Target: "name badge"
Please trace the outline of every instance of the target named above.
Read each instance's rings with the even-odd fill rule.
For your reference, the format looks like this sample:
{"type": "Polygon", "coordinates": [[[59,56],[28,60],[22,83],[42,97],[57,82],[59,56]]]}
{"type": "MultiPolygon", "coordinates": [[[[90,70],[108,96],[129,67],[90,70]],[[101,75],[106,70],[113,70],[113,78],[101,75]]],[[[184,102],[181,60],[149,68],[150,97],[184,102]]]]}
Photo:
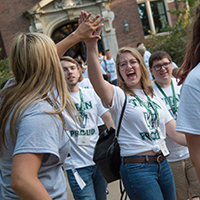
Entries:
{"type": "Polygon", "coordinates": [[[76,170],[77,169],[72,168],[72,171],[76,180],[76,181],[79,186],[81,190],[86,186],[86,184],[83,180],[79,174],[76,170]]]}
{"type": "Polygon", "coordinates": [[[83,146],[89,146],[90,144],[90,137],[88,136],[83,136],[79,135],[78,138],[78,145],[83,146]]]}
{"type": "Polygon", "coordinates": [[[168,149],[165,142],[163,140],[159,145],[162,152],[164,156],[168,156],[170,153],[168,150],[168,149]]]}

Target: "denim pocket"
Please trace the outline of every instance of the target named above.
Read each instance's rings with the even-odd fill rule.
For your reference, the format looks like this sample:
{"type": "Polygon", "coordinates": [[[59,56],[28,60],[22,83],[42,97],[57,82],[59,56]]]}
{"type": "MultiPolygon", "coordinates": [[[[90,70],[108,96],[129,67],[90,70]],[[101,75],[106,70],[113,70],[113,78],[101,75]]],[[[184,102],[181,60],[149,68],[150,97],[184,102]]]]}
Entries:
{"type": "Polygon", "coordinates": [[[140,169],[144,167],[144,165],[145,167],[147,163],[127,163],[123,165],[127,168],[128,171],[132,171],[140,169]]]}

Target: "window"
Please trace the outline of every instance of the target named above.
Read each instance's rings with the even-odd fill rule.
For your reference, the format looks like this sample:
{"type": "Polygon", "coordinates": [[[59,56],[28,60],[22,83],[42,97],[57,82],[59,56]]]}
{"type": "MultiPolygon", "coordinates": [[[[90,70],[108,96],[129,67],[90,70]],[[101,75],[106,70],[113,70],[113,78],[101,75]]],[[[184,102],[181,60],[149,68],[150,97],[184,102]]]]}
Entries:
{"type": "Polygon", "coordinates": [[[56,44],[58,42],[67,36],[72,32],[78,27],[78,23],[76,22],[74,23],[69,23],[62,26],[58,28],[54,31],[52,35],[52,38],[56,44]]]}
{"type": "Polygon", "coordinates": [[[153,1],[147,0],[147,1],[139,3],[138,6],[139,14],[142,21],[144,33],[146,35],[150,34],[148,32],[150,29],[152,32],[156,32],[160,33],[165,31],[165,23],[168,22],[167,16],[166,13],[165,5],[163,0],[153,1]]]}
{"type": "Polygon", "coordinates": [[[142,21],[144,34],[147,35],[148,35],[148,30],[152,30],[150,28],[148,17],[146,8],[145,3],[140,3],[142,4],[138,4],[138,6],[140,18],[142,21]]]}

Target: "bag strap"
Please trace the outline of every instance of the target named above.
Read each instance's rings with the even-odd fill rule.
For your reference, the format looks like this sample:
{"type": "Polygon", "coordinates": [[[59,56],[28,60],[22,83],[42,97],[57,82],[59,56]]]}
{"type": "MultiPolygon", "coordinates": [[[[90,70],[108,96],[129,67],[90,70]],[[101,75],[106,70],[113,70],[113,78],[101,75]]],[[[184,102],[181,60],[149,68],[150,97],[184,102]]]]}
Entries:
{"type": "Polygon", "coordinates": [[[120,117],[118,126],[117,131],[116,137],[117,136],[118,137],[121,124],[122,119],[126,105],[127,97],[128,96],[124,93],[125,94],[125,98],[123,107],[121,112],[121,116],[120,117]]]}
{"type": "MultiPolygon", "coordinates": [[[[117,130],[117,132],[116,136],[118,137],[119,133],[119,131],[121,124],[122,119],[126,105],[127,97],[126,93],[125,95],[125,99],[124,104],[122,109],[120,118],[117,130]]],[[[120,200],[123,200],[123,196],[124,198],[124,200],[128,200],[127,199],[127,194],[125,190],[125,189],[122,188],[122,181],[121,178],[119,183],[120,187],[120,191],[121,195],[120,200]]]]}
{"type": "Polygon", "coordinates": [[[122,184],[123,186],[122,180],[121,178],[119,182],[121,195],[120,200],[123,200],[123,196],[124,198],[124,200],[128,200],[127,199],[127,194],[125,190],[126,189],[121,188],[123,187],[122,184]]]}

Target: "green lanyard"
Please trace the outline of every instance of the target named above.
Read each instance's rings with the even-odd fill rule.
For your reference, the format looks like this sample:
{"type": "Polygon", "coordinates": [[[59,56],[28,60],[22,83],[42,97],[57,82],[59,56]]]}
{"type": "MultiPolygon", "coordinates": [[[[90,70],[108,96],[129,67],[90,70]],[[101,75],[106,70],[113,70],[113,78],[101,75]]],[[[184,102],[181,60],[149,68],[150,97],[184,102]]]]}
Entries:
{"type": "Polygon", "coordinates": [[[85,113],[85,109],[84,105],[83,96],[81,89],[79,87],[79,93],[81,104],[80,102],[80,106],[81,112],[80,110],[81,114],[82,119],[83,118],[85,113]]]}
{"type": "Polygon", "coordinates": [[[135,98],[139,101],[140,105],[141,105],[146,108],[146,109],[151,116],[153,127],[157,129],[157,128],[159,125],[159,116],[157,108],[156,108],[151,100],[148,95],[144,92],[148,99],[148,104],[151,106],[154,111],[154,114],[151,109],[149,109],[147,105],[136,95],[136,96],[135,98]],[[155,112],[155,117],[154,115],[155,112]]]}
{"type": "Polygon", "coordinates": [[[171,86],[173,95],[173,99],[174,107],[172,104],[170,100],[166,95],[164,91],[162,89],[157,83],[155,80],[155,83],[156,85],[160,91],[166,99],[168,102],[174,115],[176,115],[177,111],[177,103],[175,93],[173,82],[171,79],[171,86]]]}

